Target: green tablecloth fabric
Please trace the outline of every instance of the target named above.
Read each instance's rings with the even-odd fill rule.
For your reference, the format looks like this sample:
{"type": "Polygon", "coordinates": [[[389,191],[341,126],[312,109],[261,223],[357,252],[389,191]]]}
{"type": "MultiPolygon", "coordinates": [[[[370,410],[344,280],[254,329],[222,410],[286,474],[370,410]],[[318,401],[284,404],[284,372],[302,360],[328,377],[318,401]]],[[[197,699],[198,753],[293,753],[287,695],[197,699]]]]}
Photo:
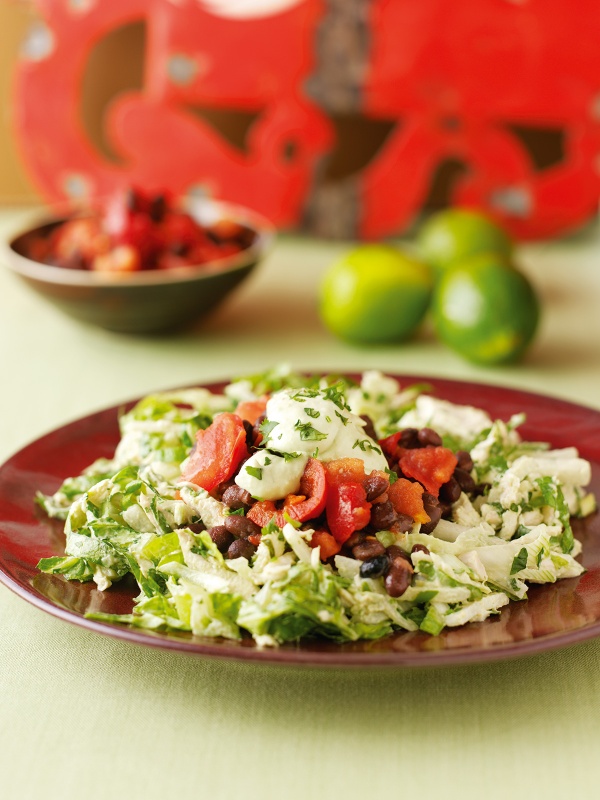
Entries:
{"type": "MultiPolygon", "coordinates": [[[[600,776],[600,640],[530,658],[469,667],[355,671],[269,667],[197,658],[133,645],[88,632],[48,616],[0,586],[0,798],[24,798],[190,798],[309,798],[334,797],[553,798],[598,796],[600,776]]],[[[600,231],[593,226],[570,239],[520,248],[520,262],[541,290],[545,312],[540,333],[524,364],[500,369],[481,369],[467,364],[437,343],[428,327],[409,345],[363,349],[331,339],[317,318],[315,285],[322,271],[347,245],[283,237],[265,263],[206,324],[172,337],[152,338],[119,336],[69,320],[2,268],[0,274],[1,460],[41,434],[76,417],[154,389],[242,374],[285,360],[300,369],[354,370],[369,368],[497,383],[551,394],[600,408],[600,231]]],[[[0,214],[0,234],[15,226],[23,215],[9,210],[0,214]]]]}

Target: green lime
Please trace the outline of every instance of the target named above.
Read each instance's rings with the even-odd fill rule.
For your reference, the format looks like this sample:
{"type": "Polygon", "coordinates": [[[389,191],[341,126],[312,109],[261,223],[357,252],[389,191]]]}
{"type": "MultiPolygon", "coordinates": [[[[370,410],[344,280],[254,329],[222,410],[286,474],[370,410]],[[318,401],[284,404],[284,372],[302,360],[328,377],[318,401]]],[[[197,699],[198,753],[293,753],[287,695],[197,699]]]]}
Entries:
{"type": "Polygon", "coordinates": [[[435,290],[432,307],[434,322],[440,339],[467,359],[480,364],[496,364],[514,361],[519,358],[533,338],[539,319],[539,302],[531,284],[511,263],[496,253],[480,253],[454,265],[443,273],[435,290]]]}
{"type": "Polygon", "coordinates": [[[323,321],[334,334],[351,341],[362,343],[395,341],[407,338],[417,327],[426,313],[430,300],[433,282],[431,271],[428,266],[397,248],[382,244],[367,244],[356,248],[330,267],[325,274],[320,289],[320,310],[323,321]]]}
{"type": "Polygon", "coordinates": [[[465,209],[447,209],[431,216],[420,228],[417,237],[421,258],[430,264],[438,275],[454,263],[479,252],[496,252],[510,258],[512,251],[512,242],[506,231],[482,213],[465,209]]]}

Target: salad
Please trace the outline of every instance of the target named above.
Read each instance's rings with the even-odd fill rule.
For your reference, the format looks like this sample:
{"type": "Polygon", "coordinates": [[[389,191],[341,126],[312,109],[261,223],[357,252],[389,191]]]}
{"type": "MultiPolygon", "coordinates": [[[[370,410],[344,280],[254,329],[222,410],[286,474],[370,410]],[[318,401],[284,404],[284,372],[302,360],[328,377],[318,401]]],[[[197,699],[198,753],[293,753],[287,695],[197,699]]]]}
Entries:
{"type": "Polygon", "coordinates": [[[282,367],[231,382],[220,395],[199,387],[147,396],[120,418],[121,440],[112,459],[99,459],[78,476],[67,479],[54,495],[38,497],[48,515],[65,520],[66,555],[42,558],[38,569],[73,580],[93,581],[103,590],[132,573],[140,589],[130,614],[88,614],[94,619],[158,630],[188,631],[199,636],[235,638],[251,635],[259,646],[271,646],[319,635],[341,642],[384,637],[399,629],[437,635],[444,629],[486,619],[511,601],[524,600],[530,583],[549,583],[581,574],[580,543],[574,538],[570,518],[593,513],[596,499],[585,488],[591,480],[591,465],[572,447],[552,451],[547,444],[522,441],[518,431],[524,415],[493,421],[485,411],[433,397],[423,385],[404,386],[377,371],[364,372],[359,383],[337,376],[302,376],[282,367]]]}

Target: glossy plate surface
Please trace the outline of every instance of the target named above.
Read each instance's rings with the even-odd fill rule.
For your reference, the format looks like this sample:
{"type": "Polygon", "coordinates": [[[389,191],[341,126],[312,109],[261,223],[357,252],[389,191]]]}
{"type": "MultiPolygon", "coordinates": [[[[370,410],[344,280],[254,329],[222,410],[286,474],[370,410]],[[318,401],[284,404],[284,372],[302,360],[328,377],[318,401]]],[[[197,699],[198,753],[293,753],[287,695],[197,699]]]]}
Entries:
{"type": "MultiPolygon", "coordinates": [[[[206,656],[295,665],[344,666],[414,666],[485,661],[535,653],[579,642],[600,635],[600,514],[574,521],[574,533],[583,542],[582,562],[587,571],[578,578],[560,581],[553,585],[531,587],[528,600],[509,604],[500,615],[485,621],[446,631],[436,638],[424,634],[400,632],[379,641],[369,641],[340,645],[324,641],[308,641],[275,649],[257,649],[250,639],[237,642],[194,637],[188,634],[154,632],[86,620],[85,612],[129,613],[137,587],[129,577],[102,593],[92,583],[67,582],[62,576],[39,574],[35,567],[40,558],[64,553],[62,522],[49,520],[34,503],[35,492],[53,493],[65,477],[77,474],[97,457],[111,457],[118,441],[117,406],[81,419],[52,432],[22,449],[0,468],[0,580],[26,600],[56,616],[86,628],[133,642],[206,656]]],[[[477,405],[496,417],[508,419],[512,413],[525,411],[528,421],[520,430],[525,439],[550,442],[553,447],[578,446],[581,455],[592,462],[592,490],[600,498],[600,412],[548,397],[498,387],[411,376],[397,376],[403,385],[425,381],[431,384],[436,395],[457,403],[477,405]]],[[[224,384],[210,384],[207,388],[219,392],[224,384]]]]}

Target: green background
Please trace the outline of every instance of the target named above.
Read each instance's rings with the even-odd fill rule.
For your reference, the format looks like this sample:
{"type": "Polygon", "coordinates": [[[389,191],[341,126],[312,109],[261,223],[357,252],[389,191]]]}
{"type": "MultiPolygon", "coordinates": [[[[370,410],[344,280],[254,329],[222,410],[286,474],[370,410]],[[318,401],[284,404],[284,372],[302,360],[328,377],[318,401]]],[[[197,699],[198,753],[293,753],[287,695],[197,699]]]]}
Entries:
{"type": "MultiPolygon", "coordinates": [[[[373,670],[297,669],[204,659],[137,646],[85,631],[44,614],[0,585],[0,796],[8,798],[185,798],[440,797],[594,797],[598,795],[600,731],[600,641],[595,641],[538,656],[466,667],[373,670]]],[[[41,434],[76,417],[155,389],[242,374],[285,361],[300,369],[356,371],[371,368],[501,384],[550,394],[600,408],[600,231],[594,226],[567,240],[521,248],[518,255],[526,273],[540,288],[545,311],[539,336],[521,366],[485,370],[467,364],[436,342],[427,324],[414,342],[401,346],[358,348],[332,339],[316,316],[316,282],[326,266],[348,246],[283,237],[262,267],[203,325],[176,336],[157,338],[124,337],[88,327],[66,318],[4,270],[0,270],[0,362],[1,370],[0,461],[41,434]]],[[[4,212],[0,217],[0,234],[19,224],[23,215],[4,212]]]]}

